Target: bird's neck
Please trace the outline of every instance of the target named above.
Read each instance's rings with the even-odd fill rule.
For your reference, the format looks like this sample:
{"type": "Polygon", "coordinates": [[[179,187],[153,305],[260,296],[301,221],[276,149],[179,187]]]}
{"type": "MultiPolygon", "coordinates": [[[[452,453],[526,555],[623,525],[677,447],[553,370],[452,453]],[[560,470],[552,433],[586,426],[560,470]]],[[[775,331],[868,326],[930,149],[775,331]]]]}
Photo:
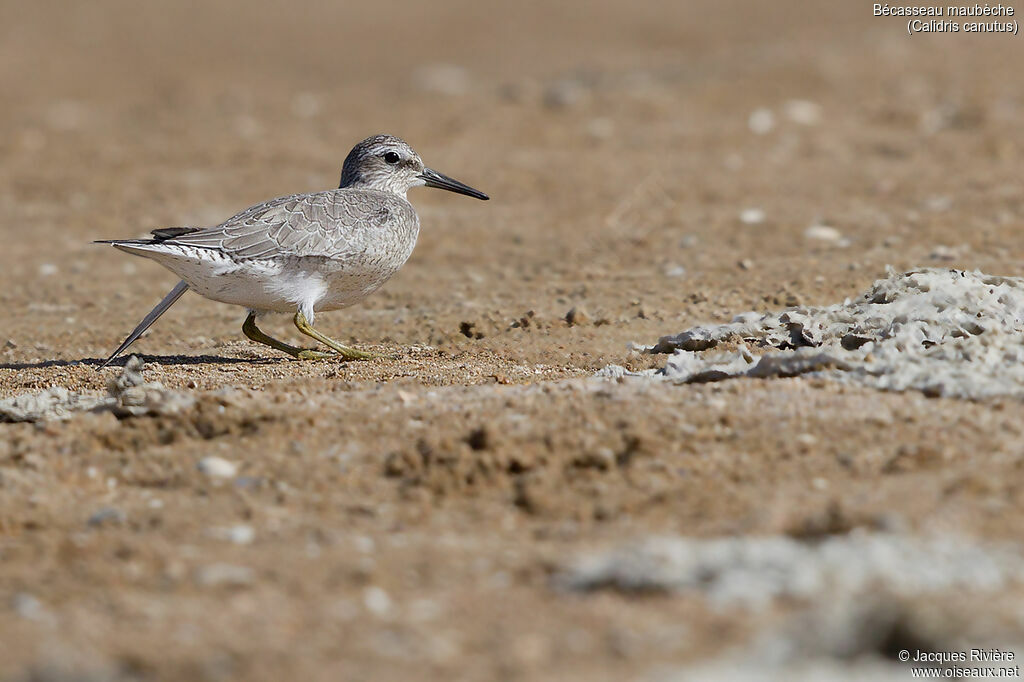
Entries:
{"type": "Polygon", "coordinates": [[[393,186],[386,183],[368,181],[360,176],[355,176],[347,177],[343,174],[339,185],[339,189],[353,189],[368,190],[386,192],[397,195],[403,199],[407,199],[407,188],[393,186]]]}

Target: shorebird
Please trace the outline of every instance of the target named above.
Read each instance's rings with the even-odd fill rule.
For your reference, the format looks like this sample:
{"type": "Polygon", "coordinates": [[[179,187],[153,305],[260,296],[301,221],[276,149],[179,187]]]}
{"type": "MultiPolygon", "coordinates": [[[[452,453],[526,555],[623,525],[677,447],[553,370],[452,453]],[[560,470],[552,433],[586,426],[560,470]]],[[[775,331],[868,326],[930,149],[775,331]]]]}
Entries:
{"type": "Polygon", "coordinates": [[[370,358],[374,355],[344,345],[313,328],[315,313],[349,307],[373,293],[398,271],[412,253],[419,233],[419,218],[405,196],[410,188],[424,185],[487,200],[487,195],[425,166],[417,153],[402,138],[379,134],[359,142],[345,158],[339,189],[281,197],[250,207],[217,226],[208,228],[177,227],[154,230],[151,239],[101,240],[123,251],[155,260],[182,279],[140,323],[100,367],[107,365],[126,349],[189,289],[207,298],[249,309],[241,331],[250,339],[303,360],[335,357],[350,360],[370,358]],[[267,335],[256,326],[256,317],[269,312],[292,313],[296,329],[327,347],[331,352],[295,347],[267,335]]]}

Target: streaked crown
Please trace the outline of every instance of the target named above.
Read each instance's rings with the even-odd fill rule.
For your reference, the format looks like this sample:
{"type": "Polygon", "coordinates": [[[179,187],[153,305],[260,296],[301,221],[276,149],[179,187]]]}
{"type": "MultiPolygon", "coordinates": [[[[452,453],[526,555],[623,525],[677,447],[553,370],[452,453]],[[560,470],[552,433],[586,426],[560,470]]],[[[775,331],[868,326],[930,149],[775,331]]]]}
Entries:
{"type": "Polygon", "coordinates": [[[370,137],[355,145],[346,158],[343,166],[340,184],[340,188],[355,187],[392,191],[404,196],[410,187],[423,184],[419,177],[424,170],[424,165],[418,154],[403,140],[395,136],[382,134],[370,137]]]}

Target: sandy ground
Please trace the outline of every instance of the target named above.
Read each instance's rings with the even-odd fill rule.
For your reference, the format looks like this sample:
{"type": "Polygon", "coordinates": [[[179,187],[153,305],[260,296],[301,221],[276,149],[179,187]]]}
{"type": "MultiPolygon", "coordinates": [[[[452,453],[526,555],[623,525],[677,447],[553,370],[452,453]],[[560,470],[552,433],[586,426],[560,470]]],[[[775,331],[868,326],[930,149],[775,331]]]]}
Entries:
{"type": "MultiPolygon", "coordinates": [[[[455,0],[347,9],[336,3],[150,6],[104,0],[80,4],[5,3],[0,31],[0,232],[0,398],[54,387],[100,391],[121,367],[94,368],[176,280],[157,265],[89,243],[166,226],[214,224],[267,197],[334,186],[349,146],[371,133],[390,132],[406,138],[431,166],[492,194],[488,204],[421,188],[410,193],[424,226],[412,260],[384,289],[358,307],[320,316],[322,330],[383,356],[367,363],[295,362],[249,343],[240,333],[243,311],[188,295],[132,349],[146,361],[145,378],[197,398],[184,413],[119,419],[106,412],[41,424],[0,424],[0,676],[16,679],[670,679],[708,661],[731,661],[807,616],[808,604],[785,598],[759,610],[714,607],[698,590],[636,594],[625,588],[574,592],[559,579],[581,555],[648,536],[786,536],[810,542],[862,531],[1015,543],[1024,521],[1023,405],[1009,400],[978,403],[875,392],[807,378],[686,386],[591,378],[607,364],[652,369],[666,360],[629,350],[693,325],[798,303],[833,303],[864,290],[886,267],[945,266],[1024,275],[1020,228],[1024,85],[1019,77],[1020,39],[1004,35],[907,36],[902,20],[871,17],[869,4],[852,2],[484,3],[455,0]],[[208,456],[229,460],[238,470],[220,479],[196,468],[208,456]],[[838,229],[839,240],[807,238],[814,224],[838,229]]],[[[1020,589],[1011,585],[977,595],[955,590],[897,600],[899,608],[844,638],[848,651],[800,639],[812,655],[842,662],[861,655],[884,666],[904,643],[939,649],[1022,641],[1020,589]]],[[[290,335],[284,317],[267,328],[290,335]]]]}

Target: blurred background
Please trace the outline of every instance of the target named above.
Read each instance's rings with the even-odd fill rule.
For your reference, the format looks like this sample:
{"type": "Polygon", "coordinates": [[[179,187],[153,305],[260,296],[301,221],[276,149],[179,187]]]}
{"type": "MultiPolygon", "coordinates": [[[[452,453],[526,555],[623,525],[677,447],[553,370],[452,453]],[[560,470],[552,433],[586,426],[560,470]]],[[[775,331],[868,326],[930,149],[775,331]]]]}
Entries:
{"type": "MultiPolygon", "coordinates": [[[[155,277],[132,282],[146,302],[171,286],[159,267],[90,245],[90,239],[134,236],[165,225],[214,225],[244,207],[273,196],[336,186],[344,154],[358,140],[383,130],[406,138],[430,164],[494,195],[486,207],[418,190],[426,231],[416,258],[387,291],[464,296],[513,316],[547,306],[551,291],[528,284],[518,299],[479,281],[497,275],[570,289],[586,278],[608,298],[590,304],[611,320],[621,312],[616,293],[628,287],[669,319],[689,303],[675,291],[701,289],[706,276],[724,278],[716,293],[741,288],[756,295],[720,302],[748,307],[764,297],[798,297],[835,264],[869,268],[862,277],[826,283],[847,291],[859,290],[884,264],[911,265],[934,259],[1009,267],[1019,255],[1002,230],[1016,225],[1020,90],[1012,70],[1019,43],[1003,35],[907,35],[900,19],[870,16],[870,5],[838,2],[725,2],[508,4],[446,1],[426,5],[321,3],[239,5],[223,2],[144,7],[129,3],[8,5],[2,30],[2,228],[9,237],[3,265],[12,282],[3,295],[66,297],[67,288],[116,316],[118,328],[131,328],[139,308],[122,313],[106,305],[138,272],[155,277]],[[807,227],[833,226],[833,242],[804,240],[807,227]],[[68,281],[68,267],[91,273],[87,283],[68,281]]],[[[78,326],[92,353],[100,354],[113,342],[108,330],[84,318],[78,326]]],[[[419,327],[393,330],[396,340],[414,341],[419,327]]],[[[188,300],[204,314],[222,315],[224,308],[188,300]]],[[[446,332],[439,325],[424,341],[442,341],[446,332]]],[[[659,333],[642,321],[629,334],[659,333]]]]}
{"type": "MultiPolygon", "coordinates": [[[[0,353],[3,397],[55,385],[101,389],[106,378],[75,361],[106,356],[176,280],[157,265],[89,243],[179,225],[212,225],[268,197],[336,187],[343,159],[355,142],[382,131],[406,138],[430,166],[491,194],[486,204],[420,188],[409,194],[424,224],[417,250],[405,268],[366,304],[317,320],[326,333],[392,354],[414,345],[438,350],[428,358],[337,368],[267,362],[239,334],[242,311],[190,296],[183,299],[134,350],[164,358],[150,369],[168,386],[200,391],[243,387],[256,405],[285,405],[307,390],[334,397],[377,385],[386,403],[358,424],[312,412],[285,421],[259,410],[213,436],[192,424],[135,422],[125,435],[101,421],[15,431],[0,450],[3,545],[0,670],[25,679],[93,679],[45,672],[86,669],[103,679],[331,678],[336,665],[375,679],[396,671],[445,679],[654,678],[776,631],[787,602],[752,616],[695,600],[650,600],[606,593],[567,596],[549,587],[574,550],[657,532],[706,537],[744,533],[818,537],[896,517],[904,528],[942,527],[1005,540],[1017,532],[1013,485],[973,478],[973,456],[1013,450],[1017,405],[999,415],[974,405],[853,391],[749,386],[758,398],[721,397],[706,388],[607,402],[599,395],[512,393],[490,403],[464,387],[582,377],[613,363],[641,369],[664,361],[631,353],[628,346],[744,311],[836,302],[865,290],[887,267],[947,266],[1020,276],[1024,109],[1020,38],[1005,34],[907,35],[903,19],[872,16],[872,3],[835,0],[522,1],[341,2],[0,1],[0,353]],[[467,431],[514,408],[531,430],[515,447],[539,461],[550,500],[538,504],[512,464],[493,485],[456,484],[433,496],[381,464],[386,454],[468,449],[467,431]],[[662,462],[641,480],[575,456],[622,447],[628,430],[643,433],[648,453],[690,453],[699,463],[686,470],[662,462]],[[224,456],[251,462],[271,484],[253,491],[211,489],[190,464],[223,435],[224,456]],[[255,528],[256,543],[226,543],[203,529],[243,521],[255,528]],[[458,413],[429,408],[428,385],[456,386],[458,413]],[[125,509],[128,521],[82,530],[96,508],[125,509]],[[256,570],[195,580],[192,568],[226,563],[256,570]],[[338,481],[338,444],[361,443],[338,481]],[[789,418],[808,434],[799,444],[779,430],[789,418]],[[862,452],[883,453],[860,468],[840,463],[862,452]],[[178,362],[182,355],[212,356],[211,364],[178,362]]],[[[891,657],[893,642],[913,644],[903,613],[873,611],[863,619],[797,622],[794,630],[827,631],[830,642],[807,645],[840,661],[851,652],[891,657]]],[[[953,597],[928,626],[965,610],[953,597]]],[[[801,650],[796,634],[764,650],[801,650]]]]}

